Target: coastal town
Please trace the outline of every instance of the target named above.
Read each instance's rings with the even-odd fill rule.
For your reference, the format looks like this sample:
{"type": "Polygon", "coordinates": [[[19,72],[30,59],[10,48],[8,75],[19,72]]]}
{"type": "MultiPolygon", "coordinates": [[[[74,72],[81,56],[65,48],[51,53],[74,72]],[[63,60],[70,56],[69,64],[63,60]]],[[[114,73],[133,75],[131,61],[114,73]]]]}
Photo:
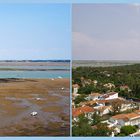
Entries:
{"type": "Polygon", "coordinates": [[[140,30],[139,26],[140,20],[140,4],[107,4],[103,3],[101,4],[79,4],[73,5],[72,35],[72,84],[71,88],[72,92],[72,135],[76,137],[136,137],[140,136],[140,39],[140,30]]]}
{"type": "MultiPolygon", "coordinates": [[[[126,69],[131,66],[121,66],[115,68],[116,67],[104,68],[93,68],[95,67],[76,68],[73,72],[74,76],[77,75],[77,77],[73,77],[72,94],[72,124],[73,136],[113,136],[111,137],[118,136],[140,136],[140,100],[134,97],[132,93],[135,92],[134,87],[128,86],[131,85],[127,82],[123,82],[118,84],[118,80],[110,82],[112,78],[111,77],[115,78],[118,77],[118,74],[121,74],[120,78],[126,70],[120,71],[121,68],[126,69]],[[106,81],[103,80],[105,77],[106,81]],[[89,78],[91,75],[91,79],[89,78]],[[110,70],[103,70],[108,69],[110,70]],[[114,72],[115,69],[115,74],[114,72]]],[[[129,72],[131,75],[131,79],[135,75],[131,73],[131,69],[129,72]]],[[[132,81],[129,82],[132,83],[132,81]]]]}

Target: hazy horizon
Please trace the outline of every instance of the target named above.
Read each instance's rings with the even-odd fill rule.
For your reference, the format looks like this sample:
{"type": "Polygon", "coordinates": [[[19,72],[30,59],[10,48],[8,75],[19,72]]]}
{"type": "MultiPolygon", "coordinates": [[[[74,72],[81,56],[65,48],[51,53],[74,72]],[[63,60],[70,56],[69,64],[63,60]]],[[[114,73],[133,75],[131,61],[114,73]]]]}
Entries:
{"type": "Polygon", "coordinates": [[[72,47],[73,60],[118,60],[116,61],[122,60],[126,61],[140,60],[140,27],[139,29],[140,21],[140,4],[73,4],[72,15],[73,17],[72,21],[73,41],[73,49],[72,47]]]}
{"type": "Polygon", "coordinates": [[[0,58],[0,61],[64,61],[68,60],[69,61],[71,59],[7,59],[3,60],[5,59],[1,60],[0,58]]]}

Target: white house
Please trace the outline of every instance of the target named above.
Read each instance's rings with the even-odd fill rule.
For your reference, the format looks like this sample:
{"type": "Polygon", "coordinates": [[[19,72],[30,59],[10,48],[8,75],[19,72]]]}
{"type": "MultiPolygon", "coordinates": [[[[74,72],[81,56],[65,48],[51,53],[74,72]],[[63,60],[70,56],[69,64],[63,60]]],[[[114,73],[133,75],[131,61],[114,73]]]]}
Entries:
{"type": "Polygon", "coordinates": [[[118,93],[116,92],[111,92],[106,94],[105,94],[99,97],[101,98],[98,99],[103,100],[108,100],[117,99],[118,97],[118,93]]]}
{"type": "Polygon", "coordinates": [[[78,84],[74,84],[73,86],[72,84],[73,89],[73,93],[76,94],[78,93],[79,85],[78,84]]]}
{"type": "Polygon", "coordinates": [[[130,102],[124,102],[124,104],[123,102],[120,110],[121,112],[125,111],[129,109],[133,109],[139,107],[137,105],[130,102]]]}
{"type": "Polygon", "coordinates": [[[121,127],[124,126],[129,125],[133,125],[131,126],[136,125],[140,125],[140,114],[136,112],[133,113],[123,114],[116,115],[111,117],[109,121],[112,123],[113,123],[121,127]]]}
{"type": "Polygon", "coordinates": [[[108,114],[112,111],[111,108],[111,106],[101,106],[97,108],[96,109],[96,113],[97,111],[99,115],[102,116],[108,114]]]}

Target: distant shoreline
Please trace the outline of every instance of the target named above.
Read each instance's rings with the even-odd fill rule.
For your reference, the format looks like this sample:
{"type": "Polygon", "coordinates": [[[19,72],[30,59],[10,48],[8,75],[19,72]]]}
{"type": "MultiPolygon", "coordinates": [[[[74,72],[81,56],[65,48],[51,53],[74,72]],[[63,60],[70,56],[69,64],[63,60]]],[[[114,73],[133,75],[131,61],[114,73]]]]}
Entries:
{"type": "Polygon", "coordinates": [[[0,60],[0,62],[70,62],[70,60],[0,60]]]}
{"type": "Polygon", "coordinates": [[[121,66],[132,65],[136,64],[140,64],[140,61],[136,60],[138,61],[133,61],[119,60],[74,60],[72,64],[73,69],[74,68],[81,67],[108,67],[121,66]]]}
{"type": "Polygon", "coordinates": [[[140,60],[72,60],[74,63],[79,62],[113,62],[118,63],[116,62],[125,63],[140,63],[140,60]]]}
{"type": "Polygon", "coordinates": [[[70,62],[65,62],[67,61],[63,62],[54,62],[56,61],[52,62],[48,61],[49,62],[37,62],[25,61],[27,62],[23,61],[10,61],[12,62],[8,61],[0,61],[0,66],[69,66],[70,64],[70,62]]]}
{"type": "Polygon", "coordinates": [[[23,69],[9,68],[0,68],[0,71],[69,71],[71,69],[23,69]]]}

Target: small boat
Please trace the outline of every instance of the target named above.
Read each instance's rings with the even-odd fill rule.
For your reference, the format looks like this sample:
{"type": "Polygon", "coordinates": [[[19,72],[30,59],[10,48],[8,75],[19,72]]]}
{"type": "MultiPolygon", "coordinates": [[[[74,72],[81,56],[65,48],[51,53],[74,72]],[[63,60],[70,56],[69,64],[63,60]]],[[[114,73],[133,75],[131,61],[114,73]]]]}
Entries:
{"type": "Polygon", "coordinates": [[[36,116],[38,113],[35,111],[34,110],[31,114],[31,116],[36,116]]]}
{"type": "Polygon", "coordinates": [[[36,98],[36,100],[40,100],[42,98],[36,98]]]}

